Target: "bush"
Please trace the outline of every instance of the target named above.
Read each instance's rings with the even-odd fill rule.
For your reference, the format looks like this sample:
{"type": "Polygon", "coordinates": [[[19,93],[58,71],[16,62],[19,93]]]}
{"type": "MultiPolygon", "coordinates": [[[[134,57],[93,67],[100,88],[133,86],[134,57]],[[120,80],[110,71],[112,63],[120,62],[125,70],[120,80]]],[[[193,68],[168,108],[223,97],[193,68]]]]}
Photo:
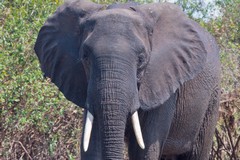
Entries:
{"type": "Polygon", "coordinates": [[[67,102],[63,96],[53,84],[48,80],[43,79],[42,73],[40,69],[38,60],[34,53],[33,48],[38,32],[47,17],[54,12],[57,6],[63,2],[49,0],[44,1],[13,0],[15,1],[0,1],[1,26],[0,35],[0,51],[0,102],[1,106],[0,111],[1,122],[0,131],[0,147],[0,159],[43,159],[56,158],[64,156],[70,159],[75,159],[74,155],[78,155],[79,138],[81,117],[82,113],[80,109],[69,102],[67,102]]]}
{"type": "Polygon", "coordinates": [[[239,11],[240,5],[240,0],[225,0],[217,2],[217,3],[221,8],[222,17],[211,21],[205,26],[217,39],[218,43],[220,47],[222,67],[222,94],[220,112],[220,116],[217,127],[215,133],[215,138],[212,149],[212,159],[225,159],[236,160],[240,158],[240,121],[240,62],[240,15],[239,11]]]}

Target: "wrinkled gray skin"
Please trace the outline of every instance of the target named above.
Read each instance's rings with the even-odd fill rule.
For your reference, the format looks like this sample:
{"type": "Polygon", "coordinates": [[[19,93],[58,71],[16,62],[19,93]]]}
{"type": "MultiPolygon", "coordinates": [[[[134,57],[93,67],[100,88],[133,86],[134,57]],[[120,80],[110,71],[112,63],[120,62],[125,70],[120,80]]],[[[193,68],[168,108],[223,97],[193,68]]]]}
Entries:
{"type": "Polygon", "coordinates": [[[88,152],[81,151],[81,160],[110,160],[123,159],[124,153],[124,140],[127,140],[129,159],[134,160],[156,160],[161,158],[191,160],[208,160],[213,134],[218,115],[220,70],[218,48],[212,36],[191,20],[174,4],[165,3],[138,5],[134,4],[114,5],[107,7],[90,2],[82,1],[73,1],[63,5],[49,18],[41,29],[35,47],[36,53],[40,61],[42,70],[59,88],[68,99],[93,114],[94,118],[93,127],[88,152]],[[134,111],[138,111],[144,141],[146,149],[141,149],[138,145],[129,120],[134,111]]]}

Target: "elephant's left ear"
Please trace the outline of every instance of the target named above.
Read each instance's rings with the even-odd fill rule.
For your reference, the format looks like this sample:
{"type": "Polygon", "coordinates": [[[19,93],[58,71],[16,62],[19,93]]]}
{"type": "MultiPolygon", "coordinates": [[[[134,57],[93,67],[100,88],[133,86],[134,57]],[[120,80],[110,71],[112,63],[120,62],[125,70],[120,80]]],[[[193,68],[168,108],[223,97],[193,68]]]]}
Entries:
{"type": "Polygon", "coordinates": [[[162,104],[185,82],[193,78],[203,70],[206,60],[207,52],[202,41],[203,38],[201,34],[203,34],[202,29],[195,22],[191,20],[183,13],[179,7],[173,4],[167,3],[160,4],[159,2],[155,4],[140,5],[135,8],[137,12],[140,12],[144,19],[148,20],[151,25],[152,30],[151,41],[152,47],[151,56],[139,89],[139,96],[142,109],[146,110],[154,108],[162,104]]]}

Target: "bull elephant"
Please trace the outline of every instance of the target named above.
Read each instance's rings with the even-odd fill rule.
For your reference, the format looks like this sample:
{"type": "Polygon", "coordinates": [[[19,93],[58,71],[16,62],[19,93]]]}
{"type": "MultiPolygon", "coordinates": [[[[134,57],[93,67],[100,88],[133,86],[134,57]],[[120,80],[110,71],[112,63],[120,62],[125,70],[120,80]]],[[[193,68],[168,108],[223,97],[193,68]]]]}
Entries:
{"type": "Polygon", "coordinates": [[[185,160],[207,160],[210,152],[214,130],[218,118],[220,72],[219,51],[216,43],[213,37],[195,22],[187,17],[176,5],[168,3],[158,3],[139,5],[132,3],[106,6],[87,1],[82,0],[67,2],[61,6],[57,10],[45,23],[39,33],[35,46],[35,51],[38,57],[45,76],[51,79],[68,100],[85,109],[85,120],[81,146],[81,160],[119,160],[124,159],[125,140],[127,142],[129,159],[136,160],[180,159],[185,160]]]}

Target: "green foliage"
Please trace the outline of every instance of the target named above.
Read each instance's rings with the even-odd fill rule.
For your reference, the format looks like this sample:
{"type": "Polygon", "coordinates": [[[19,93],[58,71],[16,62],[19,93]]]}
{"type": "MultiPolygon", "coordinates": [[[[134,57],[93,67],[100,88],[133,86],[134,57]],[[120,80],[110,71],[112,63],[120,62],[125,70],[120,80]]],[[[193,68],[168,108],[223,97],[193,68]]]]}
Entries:
{"type": "Polygon", "coordinates": [[[216,38],[220,47],[221,55],[223,79],[222,80],[222,85],[225,91],[226,92],[230,92],[234,90],[235,89],[240,87],[240,65],[239,67],[240,61],[240,14],[239,10],[240,6],[240,0],[226,0],[217,2],[217,3],[221,8],[220,12],[222,13],[222,16],[214,20],[212,20],[207,24],[205,26],[216,38]]]}
{"type": "MultiPolygon", "coordinates": [[[[63,3],[63,0],[35,0],[31,1],[25,0],[1,0],[0,3],[0,100],[0,159],[76,159],[79,154],[79,146],[81,129],[82,112],[78,107],[67,101],[54,85],[47,79],[43,79],[38,60],[33,50],[34,44],[39,30],[48,16],[52,14],[59,5],[63,3]]],[[[222,16],[215,19],[210,19],[208,13],[212,6],[206,6],[196,1],[178,0],[177,3],[191,16],[197,13],[201,13],[198,22],[215,36],[220,47],[222,66],[222,87],[225,96],[240,88],[240,23],[240,0],[223,0],[215,2],[221,10],[222,16]],[[208,18],[208,21],[202,21],[208,18]]],[[[229,138],[229,134],[223,134],[228,131],[228,127],[227,123],[232,119],[238,124],[240,120],[239,110],[231,101],[232,111],[224,113],[225,118],[221,120],[217,128],[219,132],[215,139],[223,138],[226,148],[233,148],[220,155],[227,159],[230,157],[227,153],[233,152],[234,147],[228,139],[232,139],[232,143],[236,144],[240,130],[236,125],[234,130],[230,133],[233,138],[229,138]]],[[[115,0],[95,0],[95,2],[107,4],[115,2],[115,0]]],[[[212,151],[219,149],[224,150],[217,145],[216,141],[212,151]]],[[[152,2],[151,0],[140,0],[137,2],[144,3],[152,2]]],[[[225,105],[222,105],[222,110],[226,110],[225,105]]],[[[128,0],[119,0],[118,2],[125,2],[128,0]]],[[[228,102],[224,98],[224,103],[228,102]]]]}
{"type": "Polygon", "coordinates": [[[215,132],[215,140],[213,144],[212,151],[212,158],[219,159],[240,159],[240,126],[238,125],[240,121],[240,110],[239,106],[240,98],[240,14],[239,10],[240,6],[240,0],[222,0],[215,3],[221,8],[220,13],[223,15],[215,19],[214,19],[203,25],[205,27],[215,36],[218,42],[220,49],[221,58],[222,66],[222,93],[220,112],[221,117],[219,118],[218,125],[215,132]]]}
{"type": "Polygon", "coordinates": [[[212,6],[209,3],[208,5],[203,2],[205,1],[197,0],[190,0],[192,1],[186,0],[177,0],[176,4],[177,4],[182,7],[183,11],[187,13],[190,17],[196,17],[196,16],[200,19],[208,18],[208,13],[212,6]]]}
{"type": "MultiPolygon", "coordinates": [[[[8,157],[11,159],[18,159],[22,156],[26,158],[27,154],[20,154],[22,150],[14,150],[16,146],[21,144],[15,142],[19,142],[23,143],[25,138],[29,138],[29,142],[34,138],[29,136],[33,131],[41,135],[46,135],[42,142],[47,143],[48,152],[42,149],[45,155],[53,156],[56,152],[59,139],[64,135],[58,132],[53,132],[54,127],[57,123],[57,119],[61,116],[63,120],[66,113],[69,115],[76,111],[79,115],[72,116],[75,117],[81,115],[81,111],[77,108],[72,108],[73,104],[69,103],[58,90],[56,87],[47,80],[43,79],[42,73],[40,69],[38,60],[33,50],[33,47],[39,30],[48,16],[56,10],[56,7],[63,2],[50,0],[44,1],[36,0],[32,1],[24,0],[15,0],[13,1],[0,1],[0,25],[1,23],[0,32],[0,108],[0,114],[1,120],[0,133],[1,138],[0,146],[3,146],[3,150],[0,149],[0,159],[8,157]]],[[[69,131],[72,131],[73,135],[79,135],[80,132],[76,133],[77,128],[69,128],[69,131]]],[[[31,146],[24,144],[22,144],[28,150],[31,146]]],[[[67,150],[71,156],[73,154],[72,150],[67,150]]],[[[75,141],[74,145],[79,143],[75,141]]]]}
{"type": "Polygon", "coordinates": [[[141,4],[150,3],[154,1],[152,0],[93,0],[93,2],[101,4],[106,4],[119,3],[134,2],[136,2],[141,4]]]}

